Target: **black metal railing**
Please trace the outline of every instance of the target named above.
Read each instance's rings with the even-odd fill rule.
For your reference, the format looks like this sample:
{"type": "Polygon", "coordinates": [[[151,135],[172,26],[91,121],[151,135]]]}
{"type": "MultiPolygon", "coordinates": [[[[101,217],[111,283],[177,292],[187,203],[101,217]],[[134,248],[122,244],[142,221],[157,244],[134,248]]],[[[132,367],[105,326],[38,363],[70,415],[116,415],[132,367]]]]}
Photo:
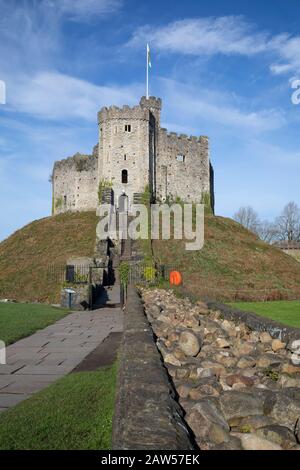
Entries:
{"type": "Polygon", "coordinates": [[[65,283],[80,284],[85,284],[89,283],[91,266],[86,265],[52,265],[48,266],[47,273],[47,279],[53,281],[62,283],[67,282],[65,283]]]}

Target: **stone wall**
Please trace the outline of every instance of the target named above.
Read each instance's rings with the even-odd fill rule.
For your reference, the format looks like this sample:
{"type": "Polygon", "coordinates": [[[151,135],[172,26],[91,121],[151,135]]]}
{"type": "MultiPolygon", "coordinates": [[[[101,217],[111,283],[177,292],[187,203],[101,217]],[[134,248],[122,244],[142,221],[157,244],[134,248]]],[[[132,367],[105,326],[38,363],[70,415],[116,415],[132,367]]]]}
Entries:
{"type": "Polygon", "coordinates": [[[177,299],[173,292],[159,289],[141,289],[147,316],[157,339],[156,343],[178,394],[178,401],[184,412],[184,418],[194,436],[196,443],[201,450],[300,450],[300,328],[291,336],[283,336],[284,342],[277,338],[277,332],[273,330],[269,333],[269,322],[264,319],[247,323],[247,317],[234,316],[234,321],[224,318],[224,311],[200,301],[193,303],[187,298],[177,299]],[[266,326],[263,331],[263,320],[266,326]]]}
{"type": "Polygon", "coordinates": [[[168,197],[173,201],[177,197],[186,202],[201,202],[203,193],[209,194],[211,190],[210,175],[209,148],[208,138],[203,136],[198,138],[181,134],[169,133],[165,129],[161,129],[159,133],[157,167],[157,195],[160,200],[164,200],[168,197]]]}
{"type": "Polygon", "coordinates": [[[263,332],[264,331],[268,332],[272,337],[277,338],[283,341],[288,342],[294,340],[298,340],[300,337],[300,332],[299,328],[295,328],[287,326],[268,318],[260,316],[252,312],[248,311],[241,311],[230,306],[225,305],[221,303],[212,301],[207,302],[209,308],[215,310],[219,311],[222,317],[229,320],[237,322],[244,322],[250,329],[263,332]]]}
{"type": "Polygon", "coordinates": [[[53,184],[53,214],[57,214],[72,211],[87,211],[96,209],[98,201],[97,190],[98,186],[97,179],[98,178],[97,171],[98,162],[96,149],[93,155],[83,155],[78,153],[73,156],[55,163],[52,176],[53,184]]]}
{"type": "Polygon", "coordinates": [[[121,349],[120,358],[116,405],[113,426],[113,449],[126,450],[189,450],[194,448],[191,438],[182,418],[182,411],[175,398],[176,394],[171,384],[156,347],[151,328],[145,316],[141,301],[134,288],[129,288],[124,321],[124,332],[121,349]]]}

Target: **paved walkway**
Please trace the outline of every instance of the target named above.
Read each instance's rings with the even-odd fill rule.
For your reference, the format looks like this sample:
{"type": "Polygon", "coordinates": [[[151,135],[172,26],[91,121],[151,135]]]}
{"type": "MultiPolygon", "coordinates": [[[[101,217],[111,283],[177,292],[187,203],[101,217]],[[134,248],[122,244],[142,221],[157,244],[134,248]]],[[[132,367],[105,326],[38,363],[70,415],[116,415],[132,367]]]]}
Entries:
{"type": "Polygon", "coordinates": [[[42,389],[73,370],[79,364],[83,361],[86,356],[99,346],[110,333],[123,331],[123,314],[121,308],[116,308],[104,308],[88,312],[76,312],[69,315],[40,331],[11,345],[7,349],[7,365],[0,365],[0,411],[3,411],[27,398],[32,394],[42,389]]]}

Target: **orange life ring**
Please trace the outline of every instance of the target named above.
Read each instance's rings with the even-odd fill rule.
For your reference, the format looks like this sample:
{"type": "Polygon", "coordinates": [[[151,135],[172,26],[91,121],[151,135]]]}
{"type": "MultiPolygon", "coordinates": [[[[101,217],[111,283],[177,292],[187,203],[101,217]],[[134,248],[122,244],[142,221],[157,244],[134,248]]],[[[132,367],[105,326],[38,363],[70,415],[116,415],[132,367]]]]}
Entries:
{"type": "Polygon", "coordinates": [[[182,277],[180,272],[176,271],[171,271],[170,274],[170,283],[171,285],[180,286],[178,285],[182,284],[182,277]]]}

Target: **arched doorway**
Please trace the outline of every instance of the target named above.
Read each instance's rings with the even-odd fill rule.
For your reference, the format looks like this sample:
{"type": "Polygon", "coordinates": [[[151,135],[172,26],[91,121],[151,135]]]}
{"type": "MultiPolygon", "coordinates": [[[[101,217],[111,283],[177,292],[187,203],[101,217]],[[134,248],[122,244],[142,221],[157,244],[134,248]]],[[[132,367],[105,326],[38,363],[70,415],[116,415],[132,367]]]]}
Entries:
{"type": "Polygon", "coordinates": [[[124,193],[119,196],[119,211],[122,212],[128,212],[128,196],[124,193]]]}

